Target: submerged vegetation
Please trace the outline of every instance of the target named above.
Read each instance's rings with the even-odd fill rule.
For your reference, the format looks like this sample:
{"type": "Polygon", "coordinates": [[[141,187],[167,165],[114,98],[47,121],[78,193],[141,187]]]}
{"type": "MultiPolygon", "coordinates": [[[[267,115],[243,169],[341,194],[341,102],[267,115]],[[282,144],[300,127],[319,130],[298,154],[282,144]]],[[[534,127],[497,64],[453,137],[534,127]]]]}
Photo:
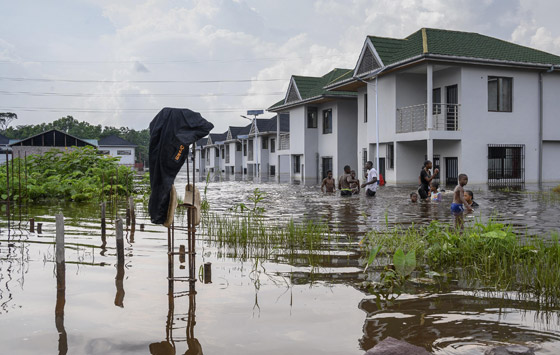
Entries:
{"type": "Polygon", "coordinates": [[[82,147],[61,154],[59,150],[54,149],[42,155],[31,155],[24,159],[19,157],[0,167],[0,192],[2,200],[10,199],[11,201],[23,199],[35,200],[53,198],[71,201],[93,201],[102,199],[108,196],[131,194],[133,187],[133,172],[129,167],[119,166],[117,158],[104,155],[99,155],[93,147],[82,147]],[[7,183],[7,175],[9,175],[9,187],[7,183]]]}
{"type": "MultiPolygon", "coordinates": [[[[404,229],[399,227],[382,231],[372,231],[365,238],[369,247],[377,253],[392,255],[404,251],[413,252],[420,264],[424,264],[433,272],[454,274],[466,281],[471,288],[504,291],[516,291],[523,295],[528,295],[537,299],[545,306],[560,306],[560,245],[556,234],[547,240],[542,237],[526,236],[522,237],[513,232],[512,227],[491,221],[486,224],[477,223],[461,231],[435,221],[426,226],[414,226],[404,229]]],[[[374,262],[370,256],[369,264],[374,262]]]]}

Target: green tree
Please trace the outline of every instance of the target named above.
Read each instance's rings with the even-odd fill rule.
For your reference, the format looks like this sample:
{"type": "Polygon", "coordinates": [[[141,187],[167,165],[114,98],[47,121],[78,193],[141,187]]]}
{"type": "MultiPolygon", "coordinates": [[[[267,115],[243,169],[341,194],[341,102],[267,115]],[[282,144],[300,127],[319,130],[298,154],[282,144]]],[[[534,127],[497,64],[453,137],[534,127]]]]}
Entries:
{"type": "Polygon", "coordinates": [[[3,112],[5,113],[0,113],[0,131],[5,131],[9,125],[13,120],[18,118],[17,115],[17,114],[9,112],[3,112]]]}

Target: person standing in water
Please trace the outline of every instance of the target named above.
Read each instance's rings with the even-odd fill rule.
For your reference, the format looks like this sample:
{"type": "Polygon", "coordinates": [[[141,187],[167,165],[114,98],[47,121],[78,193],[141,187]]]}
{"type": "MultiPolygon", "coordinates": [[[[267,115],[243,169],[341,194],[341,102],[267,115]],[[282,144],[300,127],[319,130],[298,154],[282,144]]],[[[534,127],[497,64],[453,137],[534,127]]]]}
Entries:
{"type": "Polygon", "coordinates": [[[323,180],[321,187],[321,192],[325,192],[331,193],[335,192],[335,180],[333,177],[332,171],[330,169],[327,173],[327,177],[323,180]]]}
{"type": "Polygon", "coordinates": [[[352,195],[352,191],[351,184],[356,182],[357,181],[353,179],[351,175],[351,169],[349,165],[344,166],[344,174],[339,178],[338,187],[341,193],[341,196],[350,196],[352,195]]]}
{"type": "Polygon", "coordinates": [[[430,171],[432,168],[432,163],[430,160],[426,160],[423,166],[419,176],[420,184],[418,191],[421,199],[424,200],[428,198],[429,194],[430,187],[429,186],[434,177],[439,173],[439,169],[435,168],[433,176],[430,171]]]}
{"type": "Polygon", "coordinates": [[[464,196],[465,193],[463,188],[467,185],[468,181],[468,176],[465,174],[459,174],[458,179],[458,184],[455,188],[453,194],[453,202],[451,205],[451,211],[455,218],[455,228],[462,228],[463,224],[463,217],[464,207],[470,212],[474,209],[469,205],[464,196]]]}
{"type": "Polygon", "coordinates": [[[365,188],[366,192],[366,196],[370,196],[371,197],[375,196],[377,187],[377,173],[375,169],[374,170],[372,161],[367,161],[365,167],[367,171],[367,181],[363,184],[360,187],[365,188]]]}

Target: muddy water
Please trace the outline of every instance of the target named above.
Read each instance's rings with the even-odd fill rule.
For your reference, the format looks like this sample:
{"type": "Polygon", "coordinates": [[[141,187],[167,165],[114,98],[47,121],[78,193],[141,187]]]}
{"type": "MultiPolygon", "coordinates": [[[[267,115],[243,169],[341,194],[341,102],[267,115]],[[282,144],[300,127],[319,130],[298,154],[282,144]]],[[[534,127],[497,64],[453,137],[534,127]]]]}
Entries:
{"type": "MultiPolygon", "coordinates": [[[[489,346],[512,343],[536,346],[542,354],[560,354],[560,331],[558,313],[554,311],[543,312],[534,302],[518,300],[515,294],[488,294],[465,289],[457,280],[450,280],[437,291],[420,285],[400,297],[391,309],[379,310],[373,297],[356,287],[364,278],[358,247],[332,248],[318,251],[323,257],[316,267],[311,267],[303,250],[296,258],[278,253],[265,260],[239,259],[230,250],[218,248],[200,234],[197,241],[197,265],[211,261],[213,283],[196,282],[196,293],[188,293],[188,283],[175,282],[170,293],[167,277],[167,230],[152,224],[139,203],[137,228],[133,237],[127,232],[125,265],[117,267],[113,221],[108,221],[108,235],[104,248],[100,234],[98,204],[45,204],[23,208],[15,211],[9,232],[5,216],[1,223],[0,248],[0,353],[34,354],[41,353],[96,354],[286,354],[361,354],[387,335],[406,340],[437,354],[482,354],[489,346]],[[57,290],[56,265],[54,261],[54,214],[64,213],[66,225],[66,255],[64,289],[57,290]],[[27,233],[29,216],[43,224],[43,234],[27,233]],[[147,224],[144,232],[139,231],[139,223],[147,224]]],[[[349,234],[354,245],[366,230],[397,224],[426,223],[432,219],[452,221],[448,213],[449,195],[440,204],[410,204],[407,197],[413,187],[382,187],[374,199],[358,196],[345,199],[318,193],[317,186],[258,184],[267,195],[263,205],[269,218],[322,218],[334,229],[349,234]]],[[[485,219],[494,214],[515,224],[519,230],[547,234],[559,229],[560,203],[529,192],[502,192],[474,186],[475,198],[481,206],[469,219],[485,219]]],[[[246,202],[256,185],[244,182],[213,182],[208,185],[208,197],[212,210],[224,211],[240,202],[246,202]]],[[[176,259],[175,275],[186,276],[187,272],[176,259]]],[[[123,214],[122,205],[116,210],[108,208],[108,215],[123,214]]],[[[185,235],[177,231],[178,244],[184,244],[185,235]]],[[[185,181],[178,182],[180,192],[185,181]]]]}

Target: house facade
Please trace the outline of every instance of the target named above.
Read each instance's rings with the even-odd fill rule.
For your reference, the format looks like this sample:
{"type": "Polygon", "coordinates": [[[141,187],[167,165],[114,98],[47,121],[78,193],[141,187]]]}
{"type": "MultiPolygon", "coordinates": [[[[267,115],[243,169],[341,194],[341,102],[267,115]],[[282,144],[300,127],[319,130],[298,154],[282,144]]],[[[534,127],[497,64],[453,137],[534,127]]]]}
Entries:
{"type": "Polygon", "coordinates": [[[137,145],[134,144],[124,139],[114,135],[113,135],[103,138],[98,141],[98,149],[101,154],[110,155],[110,156],[119,158],[119,164],[127,166],[134,167],[136,150],[137,145]]]}
{"type": "Polygon", "coordinates": [[[456,184],[458,173],[467,173],[471,184],[505,185],[560,181],[560,99],[560,57],[547,53],[474,33],[429,29],[424,28],[403,39],[384,38],[372,36],[367,37],[354,70],[326,85],[324,89],[346,92],[351,91],[357,94],[357,129],[355,135],[357,143],[357,159],[362,164],[371,159],[389,184],[416,184],[423,161],[429,158],[440,170],[439,181],[451,185],[456,184]]]}
{"type": "Polygon", "coordinates": [[[277,133],[277,140],[280,144],[276,159],[280,178],[289,176],[290,180],[301,181],[307,183],[319,183],[326,175],[328,170],[332,170],[335,176],[340,176],[343,172],[343,167],[348,164],[354,169],[358,168],[356,135],[358,130],[357,123],[357,93],[352,91],[328,91],[324,89],[327,84],[347,75],[352,70],[348,69],[335,69],[321,77],[314,77],[292,76],[285,98],[268,109],[269,110],[289,119],[288,134],[277,133]]]}

